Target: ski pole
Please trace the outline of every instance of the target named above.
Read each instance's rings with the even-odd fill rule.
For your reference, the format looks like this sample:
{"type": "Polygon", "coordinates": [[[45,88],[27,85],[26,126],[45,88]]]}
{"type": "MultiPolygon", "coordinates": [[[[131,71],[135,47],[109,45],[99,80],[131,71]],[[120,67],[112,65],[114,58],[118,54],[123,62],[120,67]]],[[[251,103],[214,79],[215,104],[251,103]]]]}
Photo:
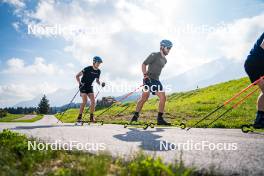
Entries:
{"type": "Polygon", "coordinates": [[[231,107],[228,109],[223,113],[217,117],[217,118],[207,125],[208,126],[209,126],[222,117],[227,113],[233,109],[235,109],[238,105],[242,104],[245,100],[255,93],[259,88],[257,88],[255,89],[246,96],[231,107]]]}
{"type": "Polygon", "coordinates": [[[221,109],[232,101],[238,97],[243,93],[252,87],[260,82],[262,78],[263,80],[264,76],[260,77],[259,79],[252,83],[248,86],[236,94],[231,98],[223,103],[223,104],[219,106],[215,109],[209,113],[205,116],[192,126],[187,129],[187,131],[194,127],[207,118],[216,112],[221,109]]]}
{"type": "MultiPolygon", "coordinates": [[[[67,106],[65,110],[61,116],[58,120],[57,123],[61,120],[65,113],[68,109],[70,105],[73,101],[79,92],[80,91],[78,88],[78,90],[74,96],[71,100],[70,102],[67,106]]],[[[62,121],[62,123],[63,123],[63,122],[62,121]]]]}
{"type": "MultiPolygon", "coordinates": [[[[129,108],[134,106],[136,104],[131,105],[133,106],[128,106],[126,107],[122,110],[117,113],[114,117],[117,117],[118,116],[129,108]]],[[[136,101],[138,101],[140,97],[141,96],[139,96],[136,101]]]]}
{"type": "Polygon", "coordinates": [[[145,85],[142,85],[140,86],[131,92],[129,93],[121,99],[120,100],[114,103],[102,112],[96,117],[99,117],[109,110],[116,104],[117,104],[117,102],[121,102],[126,99],[134,93],[143,86],[145,85]]]}
{"type": "Polygon", "coordinates": [[[115,115],[114,117],[117,117],[118,116],[129,108],[131,106],[128,106],[126,107],[115,115]]]}

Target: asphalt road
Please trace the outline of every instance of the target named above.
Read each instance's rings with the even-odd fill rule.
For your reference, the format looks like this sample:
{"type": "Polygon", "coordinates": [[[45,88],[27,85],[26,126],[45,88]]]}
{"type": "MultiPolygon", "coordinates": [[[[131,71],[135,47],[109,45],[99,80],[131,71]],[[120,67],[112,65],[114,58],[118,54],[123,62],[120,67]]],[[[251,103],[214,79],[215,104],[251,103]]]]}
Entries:
{"type": "Polygon", "coordinates": [[[169,127],[165,128],[156,128],[144,130],[139,128],[124,128],[120,125],[114,125],[106,124],[102,126],[96,124],[80,126],[76,126],[71,123],[57,123],[57,119],[53,116],[49,115],[38,121],[33,123],[0,123],[0,130],[9,129],[37,138],[46,142],[57,142],[61,144],[68,144],[72,143],[75,147],[79,148],[86,147],[87,151],[92,153],[107,152],[115,157],[119,156],[130,160],[137,152],[141,151],[155,157],[159,156],[166,162],[170,163],[181,158],[186,165],[195,167],[198,169],[209,169],[213,167],[215,170],[219,170],[222,174],[229,175],[233,174],[246,175],[264,175],[264,134],[244,134],[238,129],[192,129],[189,131],[182,130],[178,128],[169,127]]]}

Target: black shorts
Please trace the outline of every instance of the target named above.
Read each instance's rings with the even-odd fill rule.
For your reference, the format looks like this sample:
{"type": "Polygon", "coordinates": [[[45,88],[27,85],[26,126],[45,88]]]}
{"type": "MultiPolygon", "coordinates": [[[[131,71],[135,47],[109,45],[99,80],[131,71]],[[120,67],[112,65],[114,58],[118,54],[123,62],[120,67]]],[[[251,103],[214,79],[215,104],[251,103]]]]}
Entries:
{"type": "Polygon", "coordinates": [[[92,85],[88,85],[84,84],[83,86],[79,86],[80,93],[87,93],[85,94],[93,93],[93,86],[92,85]]]}
{"type": "Polygon", "coordinates": [[[257,57],[255,56],[249,55],[246,60],[244,66],[245,70],[249,77],[251,82],[253,83],[254,82],[260,78],[260,77],[264,76],[264,58],[257,57]]]}
{"type": "Polygon", "coordinates": [[[159,92],[163,91],[163,86],[159,80],[155,80],[150,78],[149,79],[143,80],[144,87],[144,91],[149,91],[154,95],[157,93],[155,92],[159,92]]]}

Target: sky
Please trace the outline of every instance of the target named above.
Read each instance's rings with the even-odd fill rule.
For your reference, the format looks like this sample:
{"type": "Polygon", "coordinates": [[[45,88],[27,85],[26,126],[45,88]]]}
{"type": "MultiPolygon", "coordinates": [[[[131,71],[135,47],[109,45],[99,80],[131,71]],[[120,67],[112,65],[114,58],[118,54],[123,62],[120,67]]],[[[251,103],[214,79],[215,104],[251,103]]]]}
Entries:
{"type": "Polygon", "coordinates": [[[77,83],[74,76],[85,67],[91,65],[93,56],[97,55],[103,58],[101,79],[111,85],[117,85],[133,83],[140,84],[142,79],[141,66],[143,61],[150,53],[159,51],[159,42],[163,39],[169,39],[175,44],[167,57],[168,62],[161,76],[162,80],[168,79],[198,66],[223,57],[239,61],[244,60],[257,38],[264,30],[264,0],[258,0],[143,0],[53,0],[0,0],[0,107],[12,106],[18,102],[31,99],[41,94],[48,94],[57,90],[77,88],[77,83]]]}

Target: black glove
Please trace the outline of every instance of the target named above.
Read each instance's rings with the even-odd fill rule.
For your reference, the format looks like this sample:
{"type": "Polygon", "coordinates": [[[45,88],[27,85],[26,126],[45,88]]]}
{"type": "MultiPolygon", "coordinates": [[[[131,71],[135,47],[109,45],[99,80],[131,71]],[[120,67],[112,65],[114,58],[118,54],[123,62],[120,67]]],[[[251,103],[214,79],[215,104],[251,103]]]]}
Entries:
{"type": "Polygon", "coordinates": [[[105,82],[102,82],[101,86],[104,87],[105,87],[106,83],[105,85],[105,82]]]}
{"type": "Polygon", "coordinates": [[[144,76],[143,80],[144,82],[144,84],[149,84],[151,81],[149,77],[148,76],[144,76]]]}

